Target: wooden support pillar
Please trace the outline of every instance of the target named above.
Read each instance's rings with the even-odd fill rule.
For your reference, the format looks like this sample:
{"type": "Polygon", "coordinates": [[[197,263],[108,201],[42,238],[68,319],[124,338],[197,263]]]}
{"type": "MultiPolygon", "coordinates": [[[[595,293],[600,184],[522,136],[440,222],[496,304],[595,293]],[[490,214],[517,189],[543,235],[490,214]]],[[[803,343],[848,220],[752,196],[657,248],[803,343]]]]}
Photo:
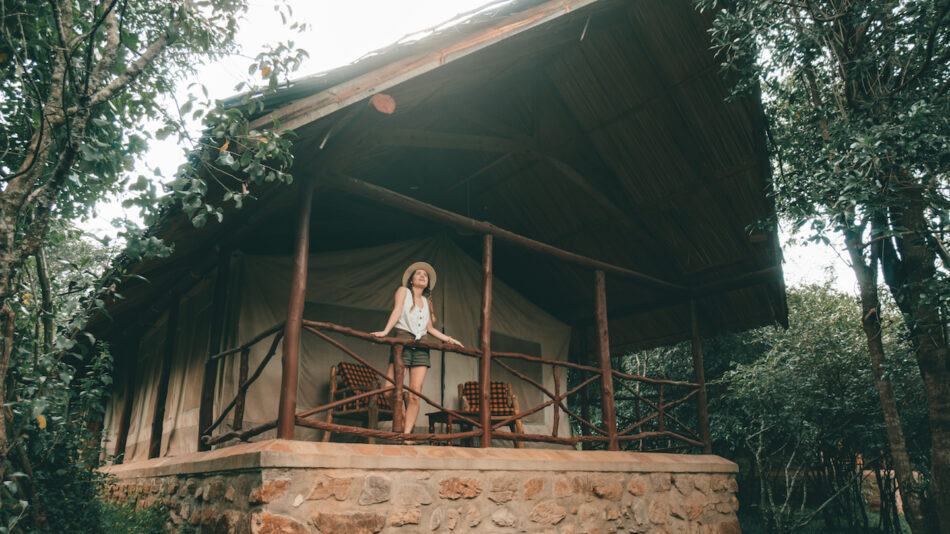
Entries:
{"type": "MultiPolygon", "coordinates": [[[[246,389],[241,389],[238,394],[235,404],[232,430],[239,430],[243,428],[243,422],[246,400],[246,389]]],[[[240,352],[239,373],[238,383],[239,387],[246,383],[248,379],[249,367],[249,348],[245,348],[240,352]]]]}
{"type": "Polygon", "coordinates": [[[610,355],[605,287],[605,276],[603,270],[595,270],[595,309],[598,359],[601,370],[601,388],[603,421],[608,437],[607,450],[619,450],[619,445],[614,396],[613,379],[610,359],[610,355]]]}
{"type": "Polygon", "coordinates": [[[134,363],[135,356],[134,354],[125,358],[128,363],[125,370],[126,374],[125,381],[123,405],[116,434],[116,441],[114,450],[115,464],[120,464],[124,462],[124,455],[125,455],[130,424],[134,401],[135,387],[135,373],[136,367],[134,363]]]}
{"type": "Polygon", "coordinates": [[[699,430],[701,439],[704,445],[703,448],[704,453],[708,454],[712,454],[707,399],[707,394],[704,375],[704,368],[701,338],[699,332],[697,308],[695,301],[691,301],[690,304],[692,339],[692,350],[695,381],[698,385],[697,401],[699,430]]]}
{"type": "Polygon", "coordinates": [[[168,315],[159,382],[156,391],[148,453],[148,458],[155,458],[160,456],[163,428],[163,423],[171,369],[175,348],[180,302],[176,300],[169,309],[168,315]]]}
{"type": "Polygon", "coordinates": [[[482,264],[483,284],[482,289],[480,337],[479,346],[481,353],[479,372],[479,383],[480,409],[479,418],[482,429],[480,441],[480,446],[484,448],[491,447],[491,407],[490,403],[491,393],[490,383],[491,377],[491,316],[492,294],[492,258],[493,238],[491,234],[485,234],[483,240],[483,251],[482,264]]]}
{"type": "Polygon", "coordinates": [[[303,180],[298,216],[293,268],[282,352],[282,375],[278,409],[277,439],[294,439],[295,424],[296,398],[298,383],[299,364],[298,362],[300,338],[305,301],[309,250],[309,234],[313,195],[316,182],[312,178],[303,180]]]}
{"type": "MultiPolygon", "coordinates": [[[[393,432],[404,432],[405,428],[405,413],[403,399],[403,392],[405,377],[405,366],[402,359],[403,345],[393,345],[394,386],[393,397],[393,432]]],[[[411,294],[407,297],[412,298],[411,294]]]]}
{"type": "MultiPolygon", "coordinates": [[[[220,250],[219,254],[212,299],[212,311],[208,353],[209,356],[216,354],[222,350],[223,335],[226,317],[228,285],[230,276],[230,251],[220,250]]],[[[218,360],[206,361],[203,378],[199,410],[198,431],[198,451],[206,451],[211,449],[202,439],[202,432],[212,425],[213,417],[215,386],[217,380],[218,360]]]]}

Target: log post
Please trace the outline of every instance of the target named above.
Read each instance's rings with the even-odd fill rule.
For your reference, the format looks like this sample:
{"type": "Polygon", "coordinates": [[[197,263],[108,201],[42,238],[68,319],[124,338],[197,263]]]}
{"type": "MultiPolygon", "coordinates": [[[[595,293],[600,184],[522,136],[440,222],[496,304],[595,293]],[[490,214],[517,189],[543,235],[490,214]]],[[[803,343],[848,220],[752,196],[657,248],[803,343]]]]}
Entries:
{"type": "MultiPolygon", "coordinates": [[[[230,251],[220,250],[213,291],[212,310],[208,355],[213,355],[221,351],[225,321],[228,286],[230,275],[230,251]]],[[[211,447],[202,440],[202,432],[211,426],[213,419],[214,397],[217,378],[218,364],[217,360],[208,360],[205,365],[200,399],[198,429],[198,451],[208,451],[211,447]]]]}
{"type": "MultiPolygon", "coordinates": [[[[126,374],[125,379],[123,405],[116,434],[116,441],[113,455],[115,459],[114,463],[119,464],[123,463],[126,449],[134,400],[135,388],[135,372],[136,368],[134,361],[130,361],[125,370],[126,374]]],[[[126,357],[126,361],[133,360],[136,356],[132,354],[131,358],[126,357]]]]}
{"type": "Polygon", "coordinates": [[[659,383],[658,390],[658,400],[657,404],[658,410],[658,432],[665,432],[665,417],[664,394],[664,385],[659,383]]]}
{"type": "Polygon", "coordinates": [[[278,409],[277,439],[294,440],[296,403],[299,366],[298,362],[300,338],[305,301],[309,250],[309,232],[313,197],[316,180],[312,179],[303,179],[298,217],[294,261],[282,352],[282,375],[278,409]]]}
{"type": "Polygon", "coordinates": [[[483,240],[483,252],[482,263],[483,285],[482,289],[480,337],[479,347],[481,351],[479,374],[479,383],[480,409],[479,418],[482,429],[480,441],[480,447],[491,447],[491,390],[490,385],[491,375],[491,315],[492,293],[492,260],[493,238],[491,234],[485,234],[483,240]]]}
{"type": "Polygon", "coordinates": [[[163,430],[163,423],[171,369],[175,348],[180,302],[176,300],[169,309],[168,317],[166,325],[166,333],[159,381],[156,392],[148,454],[149,459],[160,456],[163,430]]]}
{"type": "MultiPolygon", "coordinates": [[[[403,345],[398,344],[393,346],[394,389],[393,394],[393,432],[402,433],[405,429],[405,414],[403,398],[403,392],[405,377],[405,366],[402,359],[403,345]]],[[[412,298],[411,294],[407,297],[412,298]]]]}
{"type": "Polygon", "coordinates": [[[697,402],[699,431],[701,439],[704,445],[703,452],[707,454],[711,454],[711,438],[708,413],[707,394],[704,375],[704,368],[701,337],[699,332],[697,308],[695,301],[691,301],[690,306],[692,338],[692,350],[695,381],[698,385],[697,402]]]}
{"type": "Polygon", "coordinates": [[[595,270],[595,307],[598,357],[601,370],[601,388],[603,420],[608,437],[607,450],[619,450],[619,445],[614,396],[613,379],[610,359],[610,355],[605,287],[605,276],[603,270],[595,270]]]}
{"type": "MultiPolygon", "coordinates": [[[[233,422],[232,427],[233,430],[239,430],[243,428],[243,421],[246,399],[246,389],[241,389],[238,394],[235,405],[233,422]]],[[[249,366],[249,348],[245,348],[240,352],[239,373],[238,385],[239,389],[248,380],[249,366]]]]}

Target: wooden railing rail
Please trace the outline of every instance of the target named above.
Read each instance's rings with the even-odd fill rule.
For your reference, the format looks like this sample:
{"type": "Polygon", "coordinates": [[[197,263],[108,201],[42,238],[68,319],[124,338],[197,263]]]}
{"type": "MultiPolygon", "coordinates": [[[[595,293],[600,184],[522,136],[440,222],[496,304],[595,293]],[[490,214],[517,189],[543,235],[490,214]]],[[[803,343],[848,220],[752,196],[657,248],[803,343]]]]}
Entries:
{"type": "MultiPolygon", "coordinates": [[[[283,330],[275,330],[271,329],[270,333],[275,336],[267,352],[260,363],[251,376],[241,383],[235,396],[212,423],[212,424],[201,432],[202,440],[208,441],[204,438],[209,438],[214,430],[222,423],[228,414],[236,405],[240,403],[242,408],[241,421],[243,426],[243,400],[250,385],[254,383],[261,374],[266,366],[275,354],[280,341],[283,336],[283,330]]],[[[250,349],[251,344],[246,343],[239,348],[242,353],[250,349]]],[[[266,338],[259,336],[253,339],[255,343],[266,338]]]]}
{"type": "MultiPolygon", "coordinates": [[[[514,376],[535,388],[549,399],[489,425],[491,438],[556,443],[570,445],[581,443],[616,443],[658,438],[674,439],[691,446],[703,446],[700,436],[678,418],[669,413],[670,409],[687,401],[700,391],[697,383],[652,378],[611,370],[606,374],[602,368],[566,361],[554,360],[519,353],[490,351],[491,360],[514,376]],[[570,409],[565,401],[607,375],[638,401],[655,411],[621,430],[599,427],[570,409]],[[498,429],[552,406],[556,414],[551,435],[506,432],[498,429]],[[554,391],[506,363],[505,359],[526,361],[551,366],[554,378],[554,391]],[[562,437],[558,435],[561,412],[597,435],[562,437]],[[571,388],[561,392],[560,367],[591,374],[571,388]],[[659,387],[660,397],[656,403],[630,386],[626,381],[635,381],[659,387]],[[684,396],[672,401],[662,399],[664,387],[690,388],[684,396]],[[653,420],[657,421],[657,431],[633,432],[653,420]],[[683,434],[666,430],[666,421],[671,421],[683,430],[683,434]]],[[[392,378],[327,333],[332,332],[382,345],[440,350],[481,359],[483,352],[478,349],[429,341],[420,341],[391,337],[377,337],[369,333],[331,323],[303,319],[301,329],[311,332],[368,368],[386,385],[370,391],[360,393],[297,413],[294,417],[294,425],[333,432],[398,441],[409,439],[424,441],[449,441],[486,435],[481,420],[448,408],[422,393],[397,382],[398,373],[392,378]],[[362,399],[392,392],[399,399],[403,390],[415,395],[433,407],[450,414],[459,421],[469,425],[473,430],[452,434],[418,433],[409,434],[315,421],[313,416],[362,399]]],[[[211,356],[207,361],[216,360],[241,352],[242,370],[251,347],[273,335],[269,349],[250,377],[243,369],[237,394],[202,434],[202,442],[209,446],[235,439],[245,440],[277,427],[277,419],[243,431],[243,401],[247,391],[276,353],[284,332],[282,323],[266,330],[240,346],[211,356]],[[211,435],[233,409],[235,413],[234,430],[215,436],[211,435]]],[[[393,366],[404,368],[400,357],[393,366]]],[[[402,403],[396,402],[394,408],[402,403]]]]}

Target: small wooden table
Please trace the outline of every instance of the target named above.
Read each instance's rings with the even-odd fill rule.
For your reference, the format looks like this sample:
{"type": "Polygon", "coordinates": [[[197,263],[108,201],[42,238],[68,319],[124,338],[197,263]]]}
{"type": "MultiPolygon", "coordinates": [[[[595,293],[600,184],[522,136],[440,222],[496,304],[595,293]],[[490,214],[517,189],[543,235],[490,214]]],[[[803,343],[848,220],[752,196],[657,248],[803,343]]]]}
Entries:
{"type": "MultiPolygon", "coordinates": [[[[454,427],[457,423],[461,432],[472,428],[472,425],[457,417],[451,413],[443,411],[432,412],[427,413],[429,433],[435,434],[435,424],[440,423],[445,424],[445,434],[452,434],[454,427]]],[[[471,419],[478,420],[480,415],[479,412],[456,412],[471,419]]],[[[510,415],[491,415],[491,421],[493,423],[507,419],[510,415]]],[[[513,420],[508,426],[513,433],[517,433],[515,423],[513,420]]],[[[472,447],[473,441],[469,438],[465,438],[462,443],[472,447]]],[[[524,448],[524,443],[520,441],[514,441],[516,448],[524,448]]],[[[453,440],[446,441],[446,446],[453,446],[453,440]]]]}

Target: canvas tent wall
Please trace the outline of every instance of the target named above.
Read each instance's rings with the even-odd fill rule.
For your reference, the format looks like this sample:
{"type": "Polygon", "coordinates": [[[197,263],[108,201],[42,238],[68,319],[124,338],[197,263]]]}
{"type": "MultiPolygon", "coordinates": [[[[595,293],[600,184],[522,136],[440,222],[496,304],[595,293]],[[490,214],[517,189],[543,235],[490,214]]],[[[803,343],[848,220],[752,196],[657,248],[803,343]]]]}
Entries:
{"type": "MultiPolygon", "coordinates": [[[[416,260],[429,261],[439,273],[432,299],[439,327],[468,346],[477,346],[481,292],[481,267],[447,237],[441,236],[361,249],[310,255],[305,318],[332,322],[365,331],[376,331],[385,324],[404,268],[416,260]]],[[[197,423],[201,379],[207,350],[211,295],[210,284],[205,284],[182,301],[164,420],[161,456],[188,454],[197,450],[197,423]]],[[[285,319],[292,260],[285,256],[246,256],[236,258],[229,292],[231,320],[227,335],[229,346],[237,346],[285,319]]],[[[566,361],[572,330],[496,279],[493,289],[492,349],[518,352],[566,361]]],[[[135,364],[135,396],[126,454],[127,461],[146,459],[167,320],[162,322],[142,338],[135,364]]],[[[297,398],[298,411],[328,403],[329,367],[349,357],[315,336],[304,334],[301,346],[300,377],[297,398]]],[[[479,376],[476,358],[432,351],[432,363],[422,393],[452,408],[458,408],[457,385],[479,376]]],[[[244,428],[275,419],[281,370],[279,358],[274,358],[248,392],[244,428]]],[[[214,405],[217,411],[235,396],[238,377],[238,362],[235,356],[220,366],[214,405]]],[[[338,335],[330,334],[382,370],[388,362],[388,347],[338,335]]],[[[542,403],[541,393],[495,365],[492,377],[510,382],[523,408],[542,403]]],[[[553,423],[552,407],[525,419],[526,433],[550,433],[553,423]]],[[[553,374],[537,364],[513,362],[513,366],[553,390],[553,374]]],[[[107,434],[113,439],[122,402],[121,395],[115,395],[106,418],[107,434]]],[[[261,343],[250,352],[250,365],[253,370],[267,351],[267,343],[261,343]]],[[[312,440],[321,438],[318,431],[298,428],[296,439],[312,440]]],[[[560,429],[569,429],[567,419],[562,416],[560,429]]],[[[273,438],[273,432],[260,435],[257,439],[273,438]]],[[[227,422],[217,432],[231,430],[227,422]]],[[[424,405],[421,413],[435,410],[424,405]]],[[[422,415],[416,425],[426,425],[422,415]]]]}

